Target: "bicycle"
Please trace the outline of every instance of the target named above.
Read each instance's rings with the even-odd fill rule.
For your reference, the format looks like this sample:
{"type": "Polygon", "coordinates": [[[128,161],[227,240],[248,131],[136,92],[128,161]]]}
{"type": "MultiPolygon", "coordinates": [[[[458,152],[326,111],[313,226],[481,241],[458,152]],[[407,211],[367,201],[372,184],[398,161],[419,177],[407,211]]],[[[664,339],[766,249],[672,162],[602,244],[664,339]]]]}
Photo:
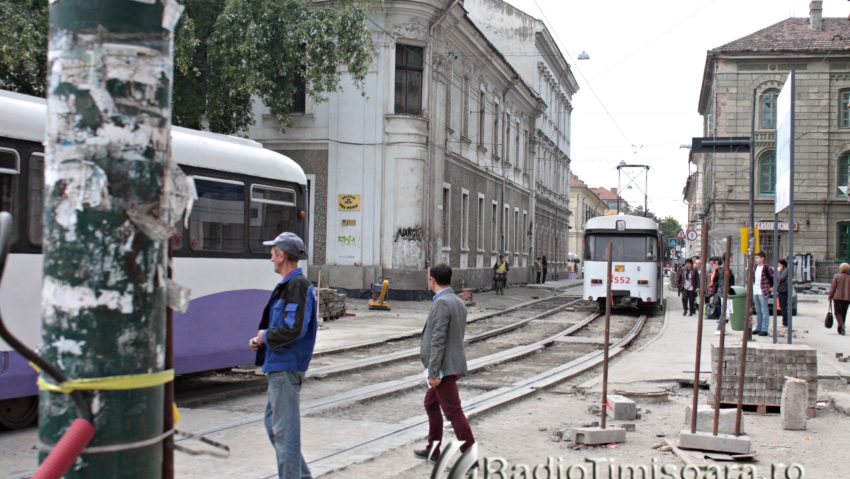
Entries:
{"type": "Polygon", "coordinates": [[[504,295],[504,289],[506,285],[506,274],[495,274],[494,279],[494,288],[497,295],[504,295]]]}

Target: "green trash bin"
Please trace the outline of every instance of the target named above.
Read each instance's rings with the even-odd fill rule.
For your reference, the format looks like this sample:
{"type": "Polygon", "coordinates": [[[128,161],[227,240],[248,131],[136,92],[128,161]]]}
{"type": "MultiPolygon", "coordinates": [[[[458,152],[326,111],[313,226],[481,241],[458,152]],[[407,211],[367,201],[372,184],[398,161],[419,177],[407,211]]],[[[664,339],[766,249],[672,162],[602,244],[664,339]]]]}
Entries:
{"type": "Polygon", "coordinates": [[[731,306],[731,316],[730,321],[732,330],[739,331],[743,331],[745,322],[746,296],[746,288],[739,286],[732,286],[728,296],[731,306]]]}

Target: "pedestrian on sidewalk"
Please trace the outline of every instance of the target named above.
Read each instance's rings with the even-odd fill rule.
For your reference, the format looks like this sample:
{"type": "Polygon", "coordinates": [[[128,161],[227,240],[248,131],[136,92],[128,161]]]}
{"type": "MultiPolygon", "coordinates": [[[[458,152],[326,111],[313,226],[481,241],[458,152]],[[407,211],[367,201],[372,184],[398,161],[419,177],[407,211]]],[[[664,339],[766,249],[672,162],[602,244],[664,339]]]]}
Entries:
{"type": "Polygon", "coordinates": [[[536,284],[541,284],[541,277],[543,270],[542,262],[540,257],[537,257],[534,264],[534,268],[536,275],[536,284]]]}
{"type": "Polygon", "coordinates": [[[429,428],[426,449],[413,451],[416,457],[436,462],[440,455],[443,432],[443,419],[441,412],[451,424],[457,438],[464,442],[460,448],[463,453],[474,444],[475,440],[469,423],[463,411],[456,382],[467,373],[467,365],[464,347],[464,340],[467,312],[464,302],[456,296],[451,287],[452,269],[444,262],[430,268],[428,282],[429,288],[434,294],[433,303],[421,336],[420,357],[427,376],[428,388],[424,400],[424,406],[428,416],[429,428]]]}
{"type": "Polygon", "coordinates": [[[833,278],[828,296],[828,300],[833,302],[834,306],[837,331],[840,335],[845,335],[845,327],[846,315],[850,301],[850,264],[846,263],[841,263],[839,267],[839,271],[833,278]]]}
{"type": "Polygon", "coordinates": [[[543,255],[541,260],[542,268],[542,284],[545,284],[547,276],[548,270],[548,263],[546,255],[543,255]]]}
{"type": "Polygon", "coordinates": [[[693,266],[693,260],[687,259],[685,263],[685,267],[681,270],[678,276],[678,291],[682,298],[683,312],[684,317],[690,314],[692,317],[696,310],[695,301],[695,297],[699,287],[699,276],[693,266]]]}
{"type": "Polygon", "coordinates": [[[256,363],[267,377],[268,388],[264,422],[267,434],[275,450],[279,479],[310,479],[311,474],[301,452],[300,413],[300,388],[312,357],[317,331],[317,302],[314,288],[304,275],[298,265],[299,260],[307,259],[307,253],[302,240],[295,233],[283,232],[276,239],[262,243],[271,247],[271,258],[275,272],[281,275],[282,281],[277,284],[264,310],[257,335],[249,341],[249,348],[257,353],[256,363]]]}
{"type": "Polygon", "coordinates": [[[767,336],[769,327],[769,314],[767,298],[773,293],[774,273],[774,269],[765,263],[766,254],[761,251],[756,254],[755,260],[756,266],[754,274],[751,282],[753,290],[753,303],[755,308],[757,319],[756,328],[751,331],[753,335],[767,336]]]}
{"type": "Polygon", "coordinates": [[[787,328],[788,324],[789,313],[787,291],[788,291],[787,284],[788,277],[787,262],[785,259],[778,259],[778,268],[776,272],[778,280],[778,288],[779,312],[782,317],[782,326],[787,328]]]}

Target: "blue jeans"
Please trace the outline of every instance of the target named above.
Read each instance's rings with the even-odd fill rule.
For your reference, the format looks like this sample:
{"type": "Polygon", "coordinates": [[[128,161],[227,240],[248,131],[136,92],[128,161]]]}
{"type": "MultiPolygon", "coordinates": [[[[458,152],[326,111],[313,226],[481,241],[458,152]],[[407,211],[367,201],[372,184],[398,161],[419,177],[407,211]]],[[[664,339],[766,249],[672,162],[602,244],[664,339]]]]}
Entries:
{"type": "Polygon", "coordinates": [[[311,479],[311,474],[301,452],[300,429],[300,389],[304,376],[304,372],[290,371],[281,371],[268,373],[268,400],[265,412],[264,424],[270,440],[275,450],[278,468],[279,479],[311,479]]]}
{"type": "Polygon", "coordinates": [[[770,318],[768,308],[768,299],[763,295],[753,295],[753,303],[755,308],[757,320],[756,329],[760,332],[768,332],[769,328],[769,322],[770,318]]]}

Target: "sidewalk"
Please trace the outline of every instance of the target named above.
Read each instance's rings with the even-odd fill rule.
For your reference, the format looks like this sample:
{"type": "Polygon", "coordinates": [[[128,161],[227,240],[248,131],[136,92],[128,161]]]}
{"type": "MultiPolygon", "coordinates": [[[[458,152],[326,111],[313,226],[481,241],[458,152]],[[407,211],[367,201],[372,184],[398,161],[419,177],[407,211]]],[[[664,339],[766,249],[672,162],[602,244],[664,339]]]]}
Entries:
{"type": "MultiPolygon", "coordinates": [[[[694,375],[694,354],[696,346],[697,316],[683,316],[680,298],[665,286],[666,310],[663,319],[664,323],[658,337],[629,355],[628,359],[612,362],[609,371],[609,383],[669,382],[683,380],[693,381],[694,375]]],[[[799,294],[798,299],[798,315],[793,318],[794,335],[793,343],[811,346],[818,351],[818,375],[821,380],[837,379],[845,381],[850,380],[850,364],[838,361],[835,353],[850,355],[850,336],[839,336],[834,329],[826,330],[822,324],[827,308],[827,297],[823,295],[799,294]]],[[[709,381],[712,368],[710,363],[712,342],[716,341],[715,329],[717,322],[713,320],[704,320],[700,374],[701,380],[709,381]]],[[[727,325],[726,344],[741,345],[741,332],[733,331],[727,325]]],[[[588,388],[597,387],[601,381],[600,376],[581,385],[588,388]]],[[[756,338],[759,343],[772,342],[772,336],[756,338]]],[[[784,343],[787,338],[780,336],[779,341],[784,343]]],[[[663,320],[659,316],[650,321],[663,320]]]]}
{"type": "MultiPolygon", "coordinates": [[[[355,314],[332,321],[325,322],[317,335],[316,352],[324,350],[392,337],[413,330],[419,330],[423,327],[432,301],[393,301],[390,293],[391,311],[368,310],[368,301],[348,298],[346,302],[347,313],[355,314]]],[[[468,317],[472,317],[502,309],[535,299],[547,297],[567,291],[571,294],[581,294],[582,280],[565,280],[549,281],[543,285],[514,286],[506,289],[504,295],[497,295],[491,291],[475,293],[473,299],[475,305],[468,307],[468,317]]]]}

